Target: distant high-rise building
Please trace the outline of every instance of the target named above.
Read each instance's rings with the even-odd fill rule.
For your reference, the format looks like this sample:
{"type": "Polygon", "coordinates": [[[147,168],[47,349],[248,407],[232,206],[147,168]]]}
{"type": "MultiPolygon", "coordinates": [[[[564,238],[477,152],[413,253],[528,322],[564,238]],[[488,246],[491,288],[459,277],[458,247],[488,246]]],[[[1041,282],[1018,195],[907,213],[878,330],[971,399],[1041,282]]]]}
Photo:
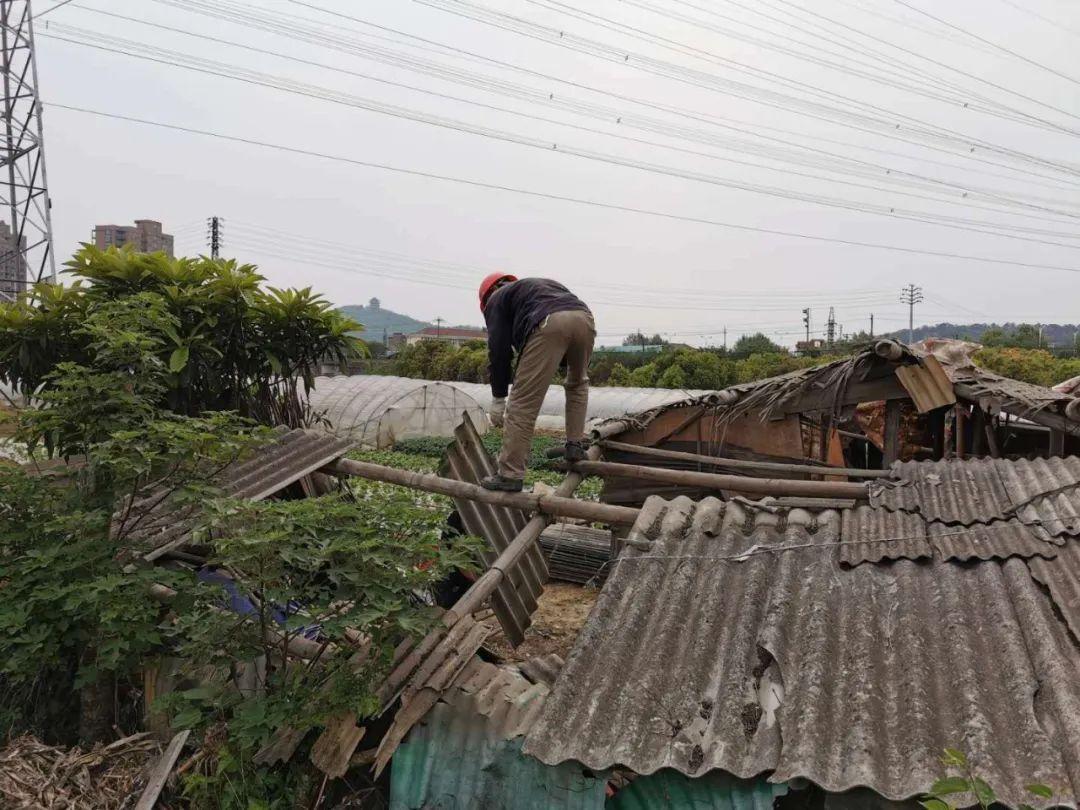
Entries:
{"type": "Polygon", "coordinates": [[[164,233],[162,223],[151,220],[136,220],[134,226],[99,225],[94,228],[94,243],[101,250],[112,246],[121,247],[128,244],[133,245],[138,252],[149,253],[163,251],[170,257],[174,256],[174,236],[164,233]]]}
{"type": "MultiPolygon", "coordinates": [[[[28,268],[25,258],[25,253],[16,245],[14,236],[8,223],[0,220],[0,301],[12,300],[19,294],[25,291],[27,286],[27,272],[28,268]]],[[[21,247],[25,250],[26,240],[24,235],[21,247]]]]}

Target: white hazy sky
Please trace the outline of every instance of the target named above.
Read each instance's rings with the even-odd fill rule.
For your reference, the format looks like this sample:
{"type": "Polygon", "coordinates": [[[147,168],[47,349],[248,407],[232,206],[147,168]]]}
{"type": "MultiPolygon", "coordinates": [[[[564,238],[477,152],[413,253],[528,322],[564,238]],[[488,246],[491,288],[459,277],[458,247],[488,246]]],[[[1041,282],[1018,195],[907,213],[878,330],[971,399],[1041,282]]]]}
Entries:
{"type": "MultiPolygon", "coordinates": [[[[339,305],[381,298],[383,306],[426,319],[477,323],[476,282],[491,269],[560,279],[593,305],[603,343],[638,327],[704,346],[759,329],[790,345],[801,331],[801,309],[810,306],[816,332],[833,306],[845,331],[907,325],[899,288],[912,281],[926,290],[916,320],[1078,322],[1080,179],[1080,4],[1070,0],[784,0],[345,0],[74,0],[37,20],[38,56],[57,253],[68,256],[98,223],[157,218],[176,236],[178,253],[205,253],[205,218],[225,218],[225,254],[257,264],[273,285],[313,286],[339,305]],[[357,161],[701,220],[695,222],[515,193],[356,165],[357,161]],[[345,158],[333,160],[92,115],[48,105],[74,106],[345,158]],[[826,242],[725,227],[718,223],[1066,269],[1041,269],[826,242]]],[[[53,3],[34,0],[39,14],[53,3]]]]}

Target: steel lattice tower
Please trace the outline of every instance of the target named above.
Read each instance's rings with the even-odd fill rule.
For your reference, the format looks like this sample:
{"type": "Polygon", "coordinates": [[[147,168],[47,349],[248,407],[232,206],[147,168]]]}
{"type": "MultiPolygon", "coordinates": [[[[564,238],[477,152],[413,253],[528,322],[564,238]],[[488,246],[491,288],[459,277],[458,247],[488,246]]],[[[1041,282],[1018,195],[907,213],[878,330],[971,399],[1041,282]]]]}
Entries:
{"type": "Polygon", "coordinates": [[[10,230],[10,236],[0,227],[0,298],[9,298],[26,288],[26,278],[38,281],[45,279],[57,280],[52,245],[51,205],[47,187],[42,120],[30,0],[0,0],[0,68],[3,78],[3,131],[0,135],[0,218],[10,230]]]}

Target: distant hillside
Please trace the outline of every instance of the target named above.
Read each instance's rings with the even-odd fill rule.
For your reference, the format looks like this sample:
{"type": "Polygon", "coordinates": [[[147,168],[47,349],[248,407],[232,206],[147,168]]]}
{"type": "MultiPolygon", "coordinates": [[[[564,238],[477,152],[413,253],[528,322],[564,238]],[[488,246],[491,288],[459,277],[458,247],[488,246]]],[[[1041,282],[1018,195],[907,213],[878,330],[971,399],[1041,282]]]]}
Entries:
{"type": "MultiPolygon", "coordinates": [[[[1013,332],[1020,324],[1009,322],[1004,324],[988,323],[960,324],[944,323],[915,327],[913,340],[918,341],[929,337],[950,338],[979,342],[984,332],[991,329],[999,329],[1009,333],[1013,332]]],[[[1042,324],[1044,346],[1072,346],[1080,325],[1070,324],[1042,324]]],[[[908,336],[907,329],[901,329],[886,336],[906,341],[908,336]]]]}
{"type": "Polygon", "coordinates": [[[406,315],[382,308],[378,299],[371,299],[367,306],[361,305],[349,305],[338,308],[343,314],[359,322],[365,326],[365,338],[369,340],[382,340],[384,329],[387,335],[398,333],[411,334],[431,325],[406,315]]]}

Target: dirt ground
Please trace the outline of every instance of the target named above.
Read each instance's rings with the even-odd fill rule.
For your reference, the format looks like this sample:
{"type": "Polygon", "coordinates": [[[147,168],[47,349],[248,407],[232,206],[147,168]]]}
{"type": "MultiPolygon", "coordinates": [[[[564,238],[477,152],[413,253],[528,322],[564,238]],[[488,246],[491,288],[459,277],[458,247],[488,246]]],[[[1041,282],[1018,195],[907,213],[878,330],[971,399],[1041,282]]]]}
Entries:
{"type": "Polygon", "coordinates": [[[526,630],[524,642],[515,649],[510,648],[495,618],[488,619],[497,630],[488,638],[484,646],[508,662],[520,662],[534,657],[555,653],[566,659],[599,594],[599,590],[566,583],[549,582],[538,600],[538,607],[533,617],[533,624],[526,630]]]}

